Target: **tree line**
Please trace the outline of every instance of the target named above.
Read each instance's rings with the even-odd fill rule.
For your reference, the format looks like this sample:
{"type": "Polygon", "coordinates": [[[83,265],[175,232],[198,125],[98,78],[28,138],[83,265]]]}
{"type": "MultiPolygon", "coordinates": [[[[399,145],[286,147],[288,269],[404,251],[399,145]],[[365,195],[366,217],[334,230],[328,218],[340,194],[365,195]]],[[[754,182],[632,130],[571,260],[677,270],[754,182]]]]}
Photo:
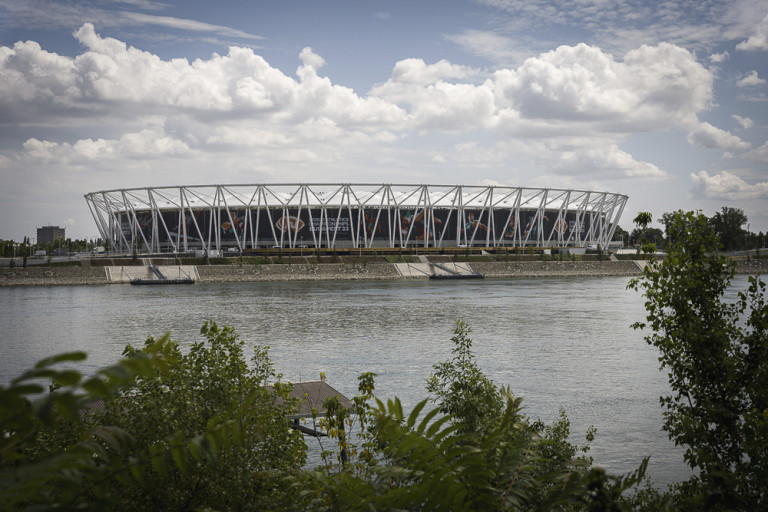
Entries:
{"type": "Polygon", "coordinates": [[[717,251],[719,241],[706,216],[678,211],[670,224],[671,241],[666,259],[648,265],[642,275],[628,284],[646,297],[647,321],[632,326],[649,331],[645,341],[659,349],[661,367],[669,376],[671,394],[659,399],[664,412],[663,428],[674,442],[685,447],[685,459],[695,476],[666,490],[655,489],[646,478],[647,459],[639,459],[636,471],[614,476],[595,466],[587,453],[596,431],[588,429],[583,444],[573,443],[566,413],[550,424],[527,417],[512,390],[498,386],[482,372],[473,356],[469,325],[458,321],[452,339],[452,358],[435,364],[425,383],[428,397],[406,412],[397,397],[385,401],[375,396],[375,373],[362,374],[352,408],[343,408],[337,397],[325,401],[325,418],[315,408],[310,421],[322,435],[322,464],[306,468],[307,447],[300,431],[290,429],[295,403],[268,356],[268,347],[256,346],[248,359],[245,343],[232,327],[206,322],[201,329],[202,340],[184,351],[166,335],[125,349],[121,360],[88,378],[67,366],[85,359],[84,352],[68,353],[44,359],[0,390],[0,510],[538,510],[764,510],[768,505],[768,305],[764,300],[765,283],[754,277],[734,302],[723,297],[733,275],[732,263],[717,251]]]}
{"type": "Polygon", "coordinates": [[[101,240],[73,239],[69,238],[65,239],[57,240],[52,243],[31,243],[30,237],[24,237],[20,243],[13,240],[4,240],[0,239],[0,257],[6,258],[30,256],[33,250],[45,250],[48,255],[52,255],[55,249],[64,249],[67,253],[84,252],[88,252],[98,245],[102,245],[101,240]]]}
{"type": "MultiPolygon", "coordinates": [[[[758,249],[766,247],[766,234],[761,231],[756,233],[744,228],[749,226],[748,218],[741,209],[725,206],[711,217],[707,218],[707,222],[719,240],[721,250],[732,251],[758,249]]],[[[631,246],[641,246],[645,243],[653,243],[658,249],[664,249],[672,240],[673,234],[671,228],[677,212],[664,212],[658,222],[662,228],[650,227],[652,220],[649,213],[641,211],[641,214],[648,214],[648,218],[640,217],[648,222],[638,223],[638,216],[633,221],[636,227],[630,232],[617,225],[613,238],[614,241],[622,241],[631,246]]]]}

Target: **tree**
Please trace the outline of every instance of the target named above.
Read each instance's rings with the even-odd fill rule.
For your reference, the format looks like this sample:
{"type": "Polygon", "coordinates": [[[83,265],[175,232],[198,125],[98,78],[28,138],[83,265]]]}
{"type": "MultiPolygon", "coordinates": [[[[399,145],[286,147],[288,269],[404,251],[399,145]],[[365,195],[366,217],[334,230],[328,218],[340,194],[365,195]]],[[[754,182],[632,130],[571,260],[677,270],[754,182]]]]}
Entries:
{"type": "Polygon", "coordinates": [[[649,212],[639,212],[633,221],[635,224],[644,229],[652,222],[652,214],[649,212]]]}
{"type": "Polygon", "coordinates": [[[436,395],[435,401],[440,404],[439,411],[452,416],[463,432],[476,432],[481,431],[501,414],[504,405],[504,401],[500,392],[489,378],[482,373],[477,364],[471,351],[472,342],[469,337],[470,327],[460,320],[454,331],[454,336],[450,339],[454,345],[452,352],[454,356],[452,360],[434,365],[435,373],[427,379],[427,391],[436,395]]]}
{"type": "MultiPolygon", "coordinates": [[[[513,396],[508,389],[498,388],[480,370],[471,351],[470,328],[459,321],[452,337],[454,358],[434,366],[435,372],[427,381],[439,407],[424,413],[428,400],[423,400],[406,416],[398,399],[377,402],[366,413],[371,443],[377,450],[375,461],[364,473],[344,465],[298,475],[294,482],[298,498],[307,510],[524,510],[628,510],[630,502],[622,493],[643,478],[647,460],[632,474],[622,477],[608,475],[601,469],[591,467],[592,459],[584,455],[589,446],[579,447],[569,442],[570,425],[563,411],[559,420],[549,425],[533,421],[522,413],[522,400],[513,396]]],[[[586,440],[592,441],[594,430],[590,429],[586,440]]]]}
{"type": "Polygon", "coordinates": [[[710,221],[715,234],[719,237],[722,248],[726,251],[736,250],[744,247],[746,231],[741,228],[748,222],[747,217],[741,209],[729,207],[722,207],[721,211],[714,214],[710,221]]]}
{"type": "Polygon", "coordinates": [[[630,235],[630,240],[633,245],[641,245],[649,243],[653,243],[654,245],[663,246],[665,242],[664,234],[661,229],[655,228],[646,228],[644,231],[639,228],[635,228],[630,235]],[[643,242],[643,237],[646,242],[643,242]]]}
{"type": "MultiPolygon", "coordinates": [[[[86,428],[83,423],[83,411],[93,404],[105,399],[132,385],[138,376],[148,376],[169,366],[172,362],[167,344],[162,339],[141,357],[125,360],[99,371],[86,380],[80,372],[60,366],[70,363],[83,361],[87,356],[81,352],[66,353],[44,359],[0,390],[0,510],[100,510],[112,508],[114,501],[105,481],[132,475],[133,459],[124,455],[131,447],[130,437],[121,429],[107,425],[92,425],[86,428]],[[47,395],[43,394],[45,380],[55,391],[47,395]]],[[[179,460],[183,460],[188,453],[179,441],[179,460]]]]}
{"type": "Polygon", "coordinates": [[[292,507],[294,496],[283,482],[284,472],[297,471],[305,464],[306,450],[299,433],[289,428],[288,412],[295,404],[287,399],[288,386],[277,384],[271,393],[263,384],[275,375],[265,347],[256,347],[250,366],[243,355],[243,343],[230,326],[220,328],[210,321],[200,330],[206,341],[193,344],[185,355],[167,335],[158,339],[150,338],[141,349],[126,348],[124,360],[83,383],[80,374],[71,370],[55,372],[49,368],[55,362],[84,359],[84,354],[60,356],[39,363],[35,370],[14,381],[9,389],[0,389],[0,510],[26,509],[141,510],[186,510],[210,508],[237,510],[271,510],[292,507]],[[54,390],[42,399],[31,400],[27,397],[43,389],[27,382],[42,378],[53,378],[54,390]],[[276,394],[283,398],[282,406],[276,403],[276,394]]]}
{"type": "Polygon", "coordinates": [[[664,413],[663,428],[675,443],[685,446],[685,460],[698,474],[676,488],[675,498],[680,507],[691,510],[716,509],[757,510],[768,508],[768,306],[764,300],[765,283],[750,277],[748,289],[739,293],[735,302],[726,301],[723,296],[733,277],[733,264],[717,252],[718,240],[705,215],[679,211],[669,225],[672,243],[664,260],[647,266],[641,278],[631,281],[629,287],[644,292],[647,321],[634,324],[635,329],[651,329],[645,340],[659,349],[661,366],[668,374],[672,394],[660,398],[664,413]]]}
{"type": "Polygon", "coordinates": [[[629,233],[620,226],[616,226],[613,237],[612,241],[617,241],[628,242],[629,237],[629,233]]]}
{"type": "Polygon", "coordinates": [[[639,237],[640,251],[646,254],[653,254],[656,250],[655,244],[649,243],[647,236],[648,225],[652,222],[652,214],[648,212],[639,212],[633,221],[637,225],[640,230],[639,237]]]}
{"type": "Polygon", "coordinates": [[[659,222],[664,226],[664,235],[668,243],[672,243],[670,232],[671,227],[676,215],[676,212],[664,212],[659,222]]]}
{"type": "MultiPolygon", "coordinates": [[[[267,387],[268,381],[276,377],[266,348],[257,346],[249,365],[244,353],[244,343],[231,326],[219,327],[215,322],[206,322],[200,331],[205,341],[196,343],[183,355],[176,345],[173,353],[176,363],[164,371],[139,379],[131,389],[105,404],[106,412],[98,421],[121,427],[132,436],[134,444],[144,450],[154,450],[164,456],[154,460],[144,460],[140,468],[143,473],[152,477],[136,481],[132,486],[116,486],[113,493],[120,498],[121,509],[158,508],[164,510],[185,510],[209,507],[243,510],[265,510],[285,507],[290,498],[277,485],[282,470],[299,470],[306,460],[305,445],[299,431],[290,430],[288,416],[295,403],[288,401],[283,405],[275,404],[275,395],[267,387]],[[173,451],[162,447],[168,440],[190,438],[205,432],[213,425],[234,420],[240,427],[241,443],[233,443],[209,455],[216,465],[213,472],[207,460],[192,461],[181,472],[174,469],[162,471],[162,466],[173,468],[173,451]]],[[[149,338],[140,350],[128,346],[123,354],[130,358],[141,357],[145,352],[154,350],[155,338],[149,338]]],[[[275,389],[287,399],[287,388],[277,385],[275,389]]]]}

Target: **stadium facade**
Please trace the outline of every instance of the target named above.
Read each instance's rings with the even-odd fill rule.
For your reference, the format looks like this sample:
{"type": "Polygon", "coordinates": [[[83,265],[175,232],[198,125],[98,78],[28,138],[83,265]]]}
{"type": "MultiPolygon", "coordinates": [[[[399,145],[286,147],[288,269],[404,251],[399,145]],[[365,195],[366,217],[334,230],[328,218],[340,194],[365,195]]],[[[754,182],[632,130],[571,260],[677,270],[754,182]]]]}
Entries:
{"type": "Polygon", "coordinates": [[[364,184],[255,184],[157,187],[121,189],[88,193],[85,198],[102,238],[117,252],[184,252],[201,250],[213,255],[221,251],[269,248],[340,248],[479,247],[499,248],[608,246],[628,198],[621,194],[580,190],[491,186],[364,184]]]}

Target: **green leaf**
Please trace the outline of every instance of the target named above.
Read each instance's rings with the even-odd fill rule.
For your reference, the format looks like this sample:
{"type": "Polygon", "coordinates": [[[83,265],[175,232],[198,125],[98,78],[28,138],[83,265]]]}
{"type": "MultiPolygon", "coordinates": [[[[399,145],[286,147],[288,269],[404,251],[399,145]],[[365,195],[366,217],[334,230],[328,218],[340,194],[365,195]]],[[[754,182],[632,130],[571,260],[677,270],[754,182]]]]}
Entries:
{"type": "Polygon", "coordinates": [[[38,369],[45,368],[63,362],[79,362],[85,360],[87,357],[87,353],[80,351],[72,351],[74,352],[63,353],[43,359],[36,363],[34,368],[38,369]]]}

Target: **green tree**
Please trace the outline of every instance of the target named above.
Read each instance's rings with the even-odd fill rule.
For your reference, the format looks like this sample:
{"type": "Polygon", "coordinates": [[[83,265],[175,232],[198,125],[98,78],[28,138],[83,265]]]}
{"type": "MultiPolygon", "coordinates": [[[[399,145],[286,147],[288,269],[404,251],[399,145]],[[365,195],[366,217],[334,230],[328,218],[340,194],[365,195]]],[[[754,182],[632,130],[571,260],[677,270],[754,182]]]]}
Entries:
{"type": "MultiPolygon", "coordinates": [[[[406,416],[398,399],[377,402],[365,412],[371,443],[377,454],[365,472],[357,471],[345,464],[299,475],[294,482],[301,505],[306,510],[554,510],[628,510],[632,503],[622,493],[642,479],[647,461],[634,473],[623,477],[610,476],[600,469],[591,467],[592,460],[585,455],[589,446],[579,447],[569,442],[570,425],[563,411],[559,420],[549,425],[531,420],[522,413],[521,401],[507,389],[499,389],[480,370],[472,354],[468,325],[458,321],[452,340],[454,347],[452,360],[434,365],[435,372],[427,381],[438,407],[425,413],[428,400],[422,401],[406,416]]],[[[592,441],[595,432],[591,428],[586,439],[592,441]]]]}
{"type": "MultiPolygon", "coordinates": [[[[200,329],[205,341],[194,343],[185,355],[175,346],[174,353],[177,363],[149,377],[141,377],[131,389],[105,404],[106,412],[98,421],[121,427],[132,436],[135,446],[163,455],[153,460],[145,460],[140,467],[142,473],[151,476],[127,485],[115,481],[114,495],[119,496],[122,509],[140,509],[185,510],[204,507],[243,510],[266,510],[285,507],[290,498],[284,494],[278,484],[282,471],[300,469],[305,462],[306,448],[300,433],[289,428],[288,415],[295,404],[287,400],[284,405],[276,405],[275,396],[267,387],[268,380],[277,378],[265,347],[256,347],[249,365],[244,353],[244,343],[231,326],[220,327],[211,321],[200,329]],[[181,472],[173,468],[173,450],[166,444],[169,439],[186,439],[207,431],[211,426],[226,421],[237,421],[244,443],[234,443],[210,455],[215,461],[215,472],[208,460],[192,461],[181,472]]],[[[129,358],[142,357],[145,352],[154,350],[157,340],[149,338],[141,350],[128,346],[124,354],[129,358]]],[[[287,388],[278,384],[273,388],[287,399],[287,388]]]]}
{"type": "Polygon", "coordinates": [[[629,243],[629,233],[620,226],[616,226],[613,237],[612,241],[621,241],[625,243],[629,243]]]}
{"type": "Polygon", "coordinates": [[[747,217],[741,209],[729,207],[722,207],[721,211],[714,214],[709,221],[715,233],[719,238],[722,248],[726,251],[730,251],[744,248],[746,231],[741,227],[749,222],[747,217]]]}
{"type": "Polygon", "coordinates": [[[648,226],[652,221],[652,214],[648,212],[639,212],[633,221],[639,229],[639,238],[638,242],[640,245],[640,251],[646,254],[653,254],[656,250],[656,245],[650,242],[647,236],[648,226]]]}
{"type": "Polygon", "coordinates": [[[50,366],[61,361],[81,360],[85,354],[59,356],[39,363],[35,369],[12,382],[11,388],[0,391],[0,510],[47,509],[117,510],[188,510],[208,508],[231,510],[273,510],[291,507],[294,497],[283,483],[284,472],[297,471],[305,464],[306,450],[299,433],[290,429],[287,415],[295,404],[287,399],[289,386],[276,384],[272,393],[263,384],[275,376],[265,348],[257,347],[249,365],[244,356],[243,343],[230,326],[221,328],[209,321],[201,330],[206,341],[193,344],[185,355],[167,335],[158,339],[150,338],[141,349],[126,348],[125,359],[84,382],[79,373],[71,370],[53,371],[50,366]],[[41,385],[29,383],[41,378],[52,378],[54,390],[48,395],[34,400],[29,397],[42,391],[41,385]]]}
{"type": "Polygon", "coordinates": [[[668,374],[672,394],[660,398],[664,413],[663,428],[675,443],[685,446],[685,460],[698,474],[677,487],[675,497],[681,508],[693,510],[712,509],[763,510],[768,507],[768,307],[764,299],[765,283],[752,277],[748,289],[739,293],[735,301],[725,301],[724,295],[733,275],[733,265],[718,251],[718,240],[705,215],[679,211],[669,225],[672,242],[664,260],[647,266],[641,278],[631,281],[630,287],[644,292],[648,323],[638,322],[633,327],[651,330],[645,341],[659,349],[661,366],[668,374]]]}
{"type": "MultiPolygon", "coordinates": [[[[115,502],[106,481],[117,479],[130,479],[134,459],[123,455],[131,449],[131,440],[125,431],[110,425],[85,425],[83,411],[131,386],[138,376],[149,376],[173,363],[170,346],[161,340],[139,358],[125,359],[85,380],[79,371],[60,366],[83,361],[87,355],[81,352],[67,353],[44,359],[6,386],[0,387],[0,510],[101,510],[113,508],[115,502]],[[47,381],[55,391],[46,395],[42,384],[47,381]]],[[[180,441],[178,460],[183,460],[188,453],[180,441]]]]}
{"type": "Polygon", "coordinates": [[[466,323],[458,321],[451,340],[454,345],[452,360],[433,365],[435,372],[427,379],[427,391],[436,395],[435,400],[440,405],[439,409],[441,413],[451,415],[463,432],[477,432],[483,429],[500,415],[504,405],[504,401],[500,392],[494,384],[479,368],[471,350],[472,341],[469,337],[470,329],[466,323]]]}

